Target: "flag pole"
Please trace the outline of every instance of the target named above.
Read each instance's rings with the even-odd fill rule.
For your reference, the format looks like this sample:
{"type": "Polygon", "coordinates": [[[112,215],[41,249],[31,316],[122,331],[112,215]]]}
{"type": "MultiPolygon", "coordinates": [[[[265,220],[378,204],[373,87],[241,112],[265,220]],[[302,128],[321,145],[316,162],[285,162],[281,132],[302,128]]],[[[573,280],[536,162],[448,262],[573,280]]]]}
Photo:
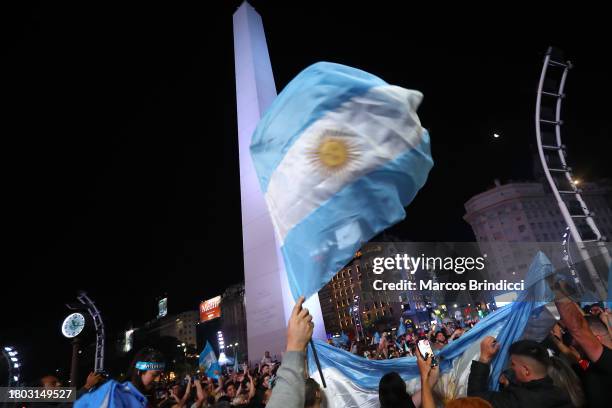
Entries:
{"type": "Polygon", "coordinates": [[[321,380],[324,389],[325,387],[326,389],[326,382],[324,377],[316,349],[313,341],[311,337],[310,342],[311,350],[312,350],[315,361],[321,380]]]}

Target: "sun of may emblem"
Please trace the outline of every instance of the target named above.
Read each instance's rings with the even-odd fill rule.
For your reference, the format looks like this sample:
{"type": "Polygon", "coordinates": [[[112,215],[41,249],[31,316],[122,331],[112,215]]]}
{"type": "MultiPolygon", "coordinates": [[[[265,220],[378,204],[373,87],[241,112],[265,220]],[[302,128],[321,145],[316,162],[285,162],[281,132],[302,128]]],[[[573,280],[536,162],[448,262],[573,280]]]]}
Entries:
{"type": "Polygon", "coordinates": [[[350,138],[340,133],[334,132],[326,132],[319,140],[315,147],[310,151],[311,162],[320,170],[326,173],[337,173],[348,169],[354,163],[358,156],[356,145],[352,142],[350,138]]]}

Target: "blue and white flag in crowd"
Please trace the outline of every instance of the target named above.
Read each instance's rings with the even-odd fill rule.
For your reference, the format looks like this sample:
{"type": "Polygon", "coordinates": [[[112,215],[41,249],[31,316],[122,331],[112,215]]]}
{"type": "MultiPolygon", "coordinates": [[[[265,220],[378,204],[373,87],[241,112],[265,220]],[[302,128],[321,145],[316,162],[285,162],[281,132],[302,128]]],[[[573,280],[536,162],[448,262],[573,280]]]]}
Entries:
{"type": "Polygon", "coordinates": [[[397,337],[404,335],[406,332],[407,331],[406,328],[403,318],[400,318],[400,320],[398,328],[396,334],[397,337]]]}
{"type": "Polygon", "coordinates": [[[134,385],[129,382],[120,383],[114,380],[109,380],[94,390],[84,394],[75,401],[74,408],[144,408],[148,406],[148,401],[146,397],[136,389],[134,385]]]}
{"type": "Polygon", "coordinates": [[[308,67],[293,79],[277,97],[260,121],[253,135],[250,149],[253,161],[282,252],[290,288],[294,297],[313,295],[330,280],[354,255],[361,245],[383,230],[405,218],[404,207],[410,203],[424,183],[433,164],[428,133],[421,125],[416,111],[422,99],[420,92],[391,85],[371,74],[351,67],[332,63],[320,62],[308,67]]]}
{"type": "Polygon", "coordinates": [[[349,342],[350,340],[348,336],[342,331],[340,335],[337,337],[333,337],[332,340],[333,344],[337,346],[338,347],[346,346],[349,342]]]}
{"type": "MultiPolygon", "coordinates": [[[[539,316],[545,316],[541,311],[548,302],[552,300],[552,293],[544,280],[554,272],[549,260],[540,252],[536,256],[530,267],[525,282],[525,290],[520,293],[516,301],[489,314],[464,335],[450,343],[436,353],[440,362],[441,376],[434,389],[438,393],[446,400],[458,398],[466,395],[471,361],[478,358],[480,351],[480,342],[487,336],[495,336],[500,344],[500,349],[492,362],[490,381],[490,389],[497,389],[499,376],[508,361],[510,344],[523,338],[531,325],[538,325],[539,316]]],[[[379,381],[384,374],[391,372],[398,372],[406,382],[408,390],[411,394],[420,389],[420,380],[416,357],[408,357],[386,360],[368,360],[314,339],[327,386],[325,390],[329,408],[352,407],[379,407],[378,392],[379,381]]],[[[309,349],[308,366],[311,376],[321,384],[319,373],[312,354],[309,349]]],[[[547,333],[554,323],[554,319],[548,328],[547,333]]]]}
{"type": "Polygon", "coordinates": [[[217,358],[213,349],[209,342],[207,341],[206,345],[199,357],[199,367],[204,371],[207,376],[211,378],[218,379],[221,372],[221,368],[218,362],[217,358]]]}
{"type": "Polygon", "coordinates": [[[373,337],[372,344],[380,344],[381,338],[380,334],[377,332],[376,331],[373,337]]]}

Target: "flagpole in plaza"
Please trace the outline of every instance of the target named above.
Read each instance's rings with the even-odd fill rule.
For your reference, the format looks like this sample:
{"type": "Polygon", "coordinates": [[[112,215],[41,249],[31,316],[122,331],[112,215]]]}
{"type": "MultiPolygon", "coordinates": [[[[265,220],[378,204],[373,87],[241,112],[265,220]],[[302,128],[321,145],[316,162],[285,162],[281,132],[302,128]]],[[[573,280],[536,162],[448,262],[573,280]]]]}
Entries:
{"type": "Polygon", "coordinates": [[[322,368],[313,340],[311,339],[309,343],[310,343],[311,348],[319,374],[322,384],[323,388],[327,388],[325,378],[323,374],[322,368]]]}

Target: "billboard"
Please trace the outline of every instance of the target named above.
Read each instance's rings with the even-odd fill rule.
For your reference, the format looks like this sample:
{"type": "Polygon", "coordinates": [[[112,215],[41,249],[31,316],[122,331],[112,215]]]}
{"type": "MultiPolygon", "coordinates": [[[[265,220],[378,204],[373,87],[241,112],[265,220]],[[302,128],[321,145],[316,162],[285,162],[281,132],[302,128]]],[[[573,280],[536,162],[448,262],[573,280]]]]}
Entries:
{"type": "Polygon", "coordinates": [[[167,308],[167,298],[163,298],[159,300],[158,305],[159,310],[158,313],[158,318],[160,318],[166,316],[168,311],[167,308]]]}
{"type": "Polygon", "coordinates": [[[206,300],[200,303],[200,322],[204,322],[212,320],[221,316],[221,309],[220,305],[221,299],[221,295],[213,298],[206,300]]]}

